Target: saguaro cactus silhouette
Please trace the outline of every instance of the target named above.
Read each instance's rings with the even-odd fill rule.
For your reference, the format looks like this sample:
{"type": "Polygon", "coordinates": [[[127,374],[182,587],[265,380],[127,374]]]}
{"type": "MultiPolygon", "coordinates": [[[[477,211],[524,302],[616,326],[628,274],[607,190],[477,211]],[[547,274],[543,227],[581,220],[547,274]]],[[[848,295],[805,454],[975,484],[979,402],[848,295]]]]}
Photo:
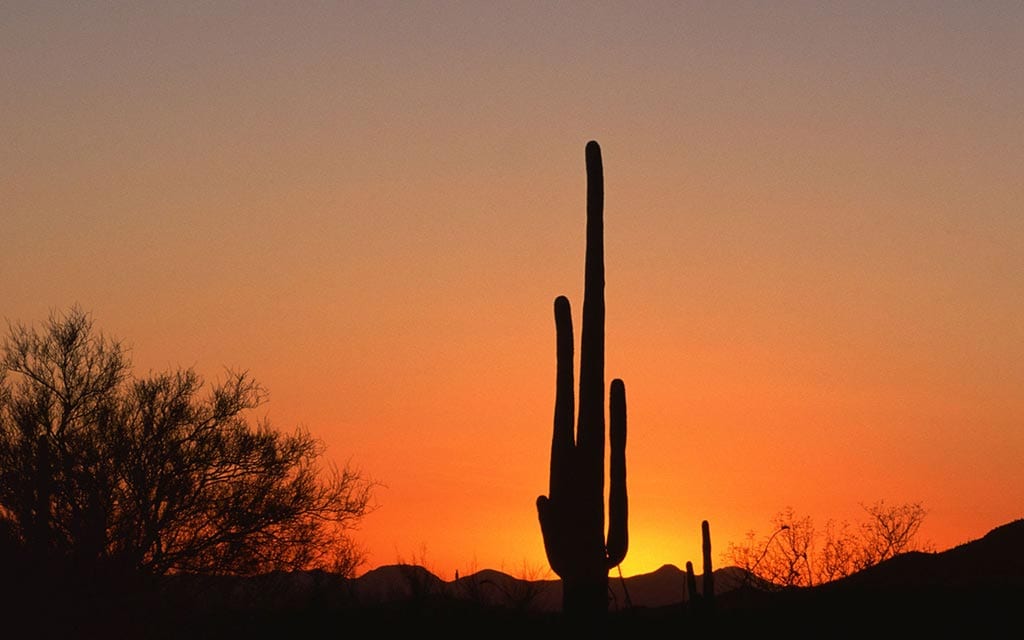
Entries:
{"type": "Polygon", "coordinates": [[[705,609],[710,612],[714,610],[715,600],[714,573],[712,565],[712,556],[711,541],[709,523],[707,520],[702,520],[702,548],[703,570],[703,596],[705,609]]]}
{"type": "Polygon", "coordinates": [[[557,347],[556,392],[548,496],[538,496],[537,506],[543,540],[549,564],[563,582],[563,613],[572,616],[600,615],[608,610],[608,572],[625,558],[628,545],[625,450],[626,438],[626,408],[624,383],[616,378],[610,386],[609,431],[610,443],[608,517],[607,542],[604,531],[605,422],[604,403],[604,332],[605,326],[603,224],[604,192],[602,159],[599,145],[592,140],[586,146],[587,198],[585,274],[580,363],[579,412],[574,433],[574,343],[570,303],[566,297],[560,295],[554,302],[557,347]]]}

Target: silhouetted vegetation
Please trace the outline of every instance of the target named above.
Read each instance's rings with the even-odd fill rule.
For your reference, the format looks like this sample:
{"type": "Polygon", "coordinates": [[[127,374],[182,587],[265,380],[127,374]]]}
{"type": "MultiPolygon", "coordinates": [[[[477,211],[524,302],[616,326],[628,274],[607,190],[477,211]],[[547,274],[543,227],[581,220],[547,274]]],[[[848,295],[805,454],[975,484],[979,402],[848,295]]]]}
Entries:
{"type": "Polygon", "coordinates": [[[862,505],[866,518],[855,525],[845,522],[828,521],[822,531],[817,531],[810,516],[798,517],[791,507],[781,511],[773,518],[773,532],[766,536],[759,536],[753,531],[749,531],[743,544],[731,543],[725,557],[731,563],[744,569],[761,582],[778,588],[822,584],[848,576],[906,552],[929,550],[929,545],[918,540],[918,534],[927,512],[919,503],[892,505],[879,501],[870,505],[862,505]]]}
{"type": "Polygon", "coordinates": [[[109,586],[134,590],[141,580],[167,574],[252,575],[264,572],[322,567],[341,575],[352,575],[364,556],[349,532],[371,510],[372,483],[353,468],[320,468],[323,445],[306,431],[280,432],[265,421],[253,423],[246,415],[265,401],[265,391],[245,373],[229,372],[225,380],[207,387],[196,372],[186,369],[133,377],[126,348],[96,330],[90,316],[77,307],[62,315],[53,313],[41,331],[18,323],[11,326],[0,355],[0,541],[7,564],[4,579],[27,589],[35,585],[52,597],[59,585],[73,600],[109,586]]]}
{"type": "Polygon", "coordinates": [[[570,303],[564,296],[557,297],[554,305],[557,341],[556,393],[548,495],[537,498],[537,507],[545,549],[551,568],[563,582],[563,611],[569,617],[590,619],[608,610],[608,571],[624,559],[628,544],[626,474],[625,459],[626,429],[625,387],[621,380],[612,380],[610,392],[610,453],[609,518],[607,543],[604,531],[605,420],[604,399],[605,320],[603,239],[603,169],[600,149],[596,141],[586,144],[587,200],[585,278],[581,344],[578,424],[574,431],[574,343],[570,303]]]}

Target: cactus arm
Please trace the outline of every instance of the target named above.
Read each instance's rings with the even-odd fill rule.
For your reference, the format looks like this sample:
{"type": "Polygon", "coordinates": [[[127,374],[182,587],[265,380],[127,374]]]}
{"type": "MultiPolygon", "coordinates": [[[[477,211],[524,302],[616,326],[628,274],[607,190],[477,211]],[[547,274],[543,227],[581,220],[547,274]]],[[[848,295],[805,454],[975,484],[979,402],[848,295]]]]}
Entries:
{"type": "Polygon", "coordinates": [[[538,496],[536,504],[545,548],[553,570],[558,576],[566,575],[573,570],[572,550],[573,532],[568,531],[569,523],[563,521],[571,506],[574,480],[574,415],[573,334],[570,303],[566,297],[560,296],[555,300],[554,309],[556,328],[556,353],[557,359],[556,394],[549,478],[549,496],[538,496]]]}
{"type": "Polygon", "coordinates": [[[553,498],[560,498],[569,492],[574,444],[574,363],[574,341],[570,303],[566,297],[560,295],[554,302],[557,343],[556,393],[552,442],[549,495],[553,498]]]}
{"type": "Polygon", "coordinates": [[[625,387],[622,380],[616,379],[611,382],[610,397],[610,415],[609,436],[610,440],[609,499],[609,523],[606,548],[608,569],[621,563],[625,556],[628,548],[628,508],[626,484],[626,462],[625,458],[626,438],[626,406],[625,387]]]}

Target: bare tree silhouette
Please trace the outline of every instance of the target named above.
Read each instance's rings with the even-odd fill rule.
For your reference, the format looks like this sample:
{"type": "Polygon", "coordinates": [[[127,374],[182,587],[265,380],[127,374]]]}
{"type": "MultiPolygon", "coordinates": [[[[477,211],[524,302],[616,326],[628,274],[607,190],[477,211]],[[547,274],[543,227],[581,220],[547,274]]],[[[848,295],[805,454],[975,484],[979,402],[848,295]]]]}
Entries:
{"type": "Polygon", "coordinates": [[[228,372],[227,379],[208,388],[193,370],[176,370],[133,379],[125,347],[95,330],[91,317],[76,306],[64,315],[53,314],[41,331],[20,324],[12,325],[0,353],[0,526],[9,542],[27,557],[26,570],[51,576],[73,577],[92,582],[135,574],[156,575],[169,573],[250,574],[272,570],[322,567],[350,576],[365,556],[350,535],[353,526],[372,510],[372,491],[376,485],[354,468],[324,468],[318,463],[325,447],[307,432],[280,433],[265,421],[252,424],[246,413],[265,402],[265,390],[246,373],[228,372]]]}
{"type": "Polygon", "coordinates": [[[798,517],[793,508],[788,506],[773,517],[773,532],[765,538],[759,538],[753,530],[748,533],[744,544],[730,544],[725,556],[727,560],[746,570],[749,578],[756,578],[760,584],[772,587],[812,586],[831,582],[871,567],[908,551],[930,551],[931,545],[918,539],[919,531],[927,512],[920,503],[887,504],[881,500],[868,505],[862,504],[866,517],[854,526],[847,522],[828,521],[820,532],[809,516],[798,517]]]}

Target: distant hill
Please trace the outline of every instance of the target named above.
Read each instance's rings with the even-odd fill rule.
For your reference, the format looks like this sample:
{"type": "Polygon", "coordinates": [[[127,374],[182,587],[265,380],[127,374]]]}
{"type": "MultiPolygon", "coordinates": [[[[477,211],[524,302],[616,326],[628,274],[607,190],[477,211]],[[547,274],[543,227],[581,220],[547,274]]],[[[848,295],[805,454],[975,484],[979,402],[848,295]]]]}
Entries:
{"type": "Polygon", "coordinates": [[[974,638],[1024,637],[1024,623],[1019,613],[1024,597],[1024,519],[995,528],[983,537],[941,552],[927,553],[915,552],[903,554],[846,578],[812,588],[753,593],[744,589],[733,590],[721,599],[721,611],[735,621],[783,626],[816,634],[828,629],[841,636],[890,637],[907,634],[917,637],[949,637],[955,633],[974,638]]]}
{"type": "Polygon", "coordinates": [[[1024,518],[993,529],[983,537],[942,552],[932,553],[915,552],[904,554],[834,583],[833,588],[902,588],[935,587],[959,588],[1024,587],[1024,518]]]}
{"type": "MultiPolygon", "coordinates": [[[[996,528],[983,537],[941,552],[904,554],[846,578],[817,587],[766,590],[751,583],[744,570],[730,566],[715,571],[716,601],[716,622],[726,634],[762,629],[786,630],[791,636],[846,637],[855,630],[866,637],[895,632],[945,634],[955,629],[978,637],[1003,637],[1007,625],[1021,632],[1015,637],[1024,637],[1024,626],[1017,613],[1024,598],[1024,518],[996,528]]],[[[423,598],[425,589],[491,607],[552,613],[560,610],[561,586],[558,580],[525,581],[490,569],[446,583],[419,566],[413,573],[409,567],[392,566],[379,568],[352,582],[353,594],[423,598]],[[413,589],[400,586],[413,578],[413,589]]],[[[673,565],[665,565],[653,572],[623,579],[610,577],[614,613],[629,615],[636,624],[670,624],[685,619],[685,572],[673,565]]],[[[703,576],[697,576],[698,588],[703,576]]]]}
{"type": "MultiPolygon", "coordinates": [[[[351,582],[351,591],[360,602],[376,605],[395,600],[421,598],[432,595],[442,595],[488,606],[537,611],[559,611],[561,607],[561,583],[559,579],[523,580],[499,571],[487,569],[447,582],[442,580],[422,567],[407,565],[386,565],[370,571],[351,582]]],[[[673,565],[667,564],[653,572],[621,579],[610,575],[609,582],[613,609],[636,607],[653,608],[681,604],[685,597],[685,572],[673,565]]],[[[745,572],[735,566],[715,571],[716,594],[735,588],[742,582],[745,572]]],[[[704,577],[698,575],[698,591],[704,577]]]]}
{"type": "MultiPolygon", "coordinates": [[[[823,597],[840,597],[844,594],[925,589],[963,590],[968,589],[1024,589],[1024,518],[996,528],[981,538],[941,552],[904,554],[841,580],[809,589],[791,589],[785,595],[778,592],[761,596],[749,594],[763,590],[751,588],[745,571],[737,567],[727,567],[715,570],[716,593],[725,608],[764,602],[781,602],[796,598],[823,597]]],[[[345,588],[359,603],[370,605],[442,597],[464,600],[485,606],[540,611],[559,611],[561,604],[561,584],[558,579],[524,580],[489,569],[446,582],[421,566],[401,564],[381,566],[345,583],[345,588]]],[[[667,563],[655,571],[622,579],[612,575],[609,579],[613,609],[681,607],[685,599],[685,571],[667,563]]],[[[698,592],[703,584],[703,576],[697,575],[698,592]]],[[[310,584],[296,576],[296,584],[310,584]]]]}

